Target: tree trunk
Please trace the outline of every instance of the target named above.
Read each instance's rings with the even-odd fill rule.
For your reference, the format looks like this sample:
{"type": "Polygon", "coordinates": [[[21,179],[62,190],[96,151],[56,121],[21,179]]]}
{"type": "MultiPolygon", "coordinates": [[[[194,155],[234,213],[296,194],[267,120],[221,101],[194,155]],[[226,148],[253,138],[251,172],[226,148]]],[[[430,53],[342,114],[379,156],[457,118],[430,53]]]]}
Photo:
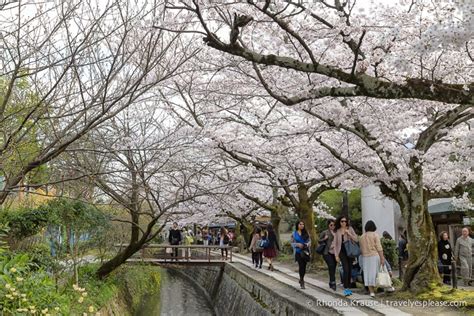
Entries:
{"type": "Polygon", "coordinates": [[[311,262],[315,262],[317,257],[314,254],[317,247],[318,241],[318,236],[314,224],[315,223],[314,218],[314,212],[312,204],[308,195],[308,188],[303,185],[298,185],[298,205],[296,208],[297,214],[298,212],[299,219],[303,221],[306,229],[309,235],[311,242],[311,253],[313,254],[311,257],[311,262]]]}
{"type": "Polygon", "coordinates": [[[408,252],[409,258],[408,263],[403,282],[403,290],[409,290],[415,293],[423,292],[432,287],[440,284],[440,279],[437,267],[437,237],[435,233],[431,217],[428,211],[428,203],[423,187],[422,171],[417,168],[411,174],[411,180],[415,185],[410,192],[398,195],[397,199],[407,223],[408,252]]]}
{"type": "Polygon", "coordinates": [[[300,220],[302,220],[309,235],[311,242],[311,254],[313,254],[311,257],[311,262],[315,262],[317,257],[314,255],[316,250],[318,241],[318,237],[314,225],[314,213],[312,207],[304,203],[300,203],[300,207],[297,210],[298,215],[300,220]]]}
{"type": "Polygon", "coordinates": [[[124,250],[120,252],[114,257],[110,260],[100,266],[96,273],[99,278],[103,279],[107,276],[113,271],[121,265],[129,258],[138,251],[140,250],[144,243],[145,242],[138,242],[133,244],[129,244],[124,250]]]}
{"type": "Polygon", "coordinates": [[[348,195],[348,191],[344,190],[342,193],[342,210],[341,215],[343,215],[349,218],[349,206],[348,195]]]}
{"type": "Polygon", "coordinates": [[[277,240],[278,244],[281,245],[280,238],[280,234],[279,230],[281,218],[279,213],[278,210],[272,210],[271,213],[271,223],[273,227],[277,240]]]}
{"type": "Polygon", "coordinates": [[[240,220],[239,222],[241,226],[241,230],[244,238],[244,242],[245,242],[244,248],[248,248],[247,247],[250,243],[252,236],[253,229],[253,225],[249,222],[246,220],[240,220]]]}

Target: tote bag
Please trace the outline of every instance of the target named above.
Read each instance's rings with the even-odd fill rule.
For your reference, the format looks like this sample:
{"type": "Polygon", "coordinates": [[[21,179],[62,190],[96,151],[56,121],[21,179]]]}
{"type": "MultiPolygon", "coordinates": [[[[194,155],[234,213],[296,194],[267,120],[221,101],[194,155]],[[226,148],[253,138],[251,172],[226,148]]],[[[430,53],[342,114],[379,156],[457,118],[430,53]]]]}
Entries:
{"type": "Polygon", "coordinates": [[[385,265],[380,267],[376,277],[376,286],[382,288],[388,288],[392,286],[392,284],[390,276],[386,269],[385,265]]]}

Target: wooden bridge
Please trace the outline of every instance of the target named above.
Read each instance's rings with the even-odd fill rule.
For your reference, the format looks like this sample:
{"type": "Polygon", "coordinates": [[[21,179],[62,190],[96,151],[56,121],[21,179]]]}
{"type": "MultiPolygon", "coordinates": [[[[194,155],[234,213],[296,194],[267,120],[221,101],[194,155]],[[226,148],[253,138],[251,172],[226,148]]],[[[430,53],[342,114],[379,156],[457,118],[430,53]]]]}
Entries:
{"type": "MultiPolygon", "coordinates": [[[[155,264],[166,265],[220,265],[225,262],[232,262],[233,247],[229,246],[220,247],[217,245],[180,245],[158,244],[147,244],[136,254],[127,260],[127,262],[138,262],[155,264]],[[227,250],[228,254],[227,259],[221,255],[221,250],[227,250]]],[[[125,247],[127,245],[116,245],[116,247],[121,248],[125,247]]]]}

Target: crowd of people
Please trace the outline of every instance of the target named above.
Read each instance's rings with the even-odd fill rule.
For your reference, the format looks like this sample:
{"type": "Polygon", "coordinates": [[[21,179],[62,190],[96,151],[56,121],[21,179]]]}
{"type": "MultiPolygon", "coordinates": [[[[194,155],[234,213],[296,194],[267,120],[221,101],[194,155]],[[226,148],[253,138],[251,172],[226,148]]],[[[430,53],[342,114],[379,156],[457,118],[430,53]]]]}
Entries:
{"type": "MultiPolygon", "coordinates": [[[[212,229],[207,227],[197,228],[195,234],[192,230],[185,227],[181,228],[179,227],[178,223],[174,222],[168,233],[167,240],[170,245],[194,245],[192,244],[201,245],[214,245],[221,248],[221,255],[223,259],[228,260],[228,249],[224,246],[228,246],[232,244],[235,238],[234,232],[229,230],[225,227],[215,228],[212,229]]],[[[174,257],[176,261],[178,257],[178,248],[168,248],[172,257],[174,257]]],[[[183,253],[181,257],[190,257],[190,249],[182,248],[183,253]]]]}
{"type": "Polygon", "coordinates": [[[268,269],[274,271],[273,260],[277,255],[277,249],[279,252],[280,247],[275,233],[271,224],[270,224],[264,229],[259,227],[255,227],[252,233],[252,237],[248,246],[248,248],[252,255],[252,262],[256,268],[262,269],[263,258],[264,256],[268,264],[268,269]]]}
{"type": "MultiPolygon", "coordinates": [[[[322,232],[319,237],[320,248],[319,252],[328,266],[329,284],[330,289],[336,290],[336,271],[339,263],[342,267],[342,276],[343,292],[346,297],[352,295],[351,288],[355,287],[354,283],[358,273],[353,273],[354,269],[359,269],[361,277],[367,292],[371,297],[375,297],[375,290],[382,283],[387,292],[395,291],[390,281],[383,282],[377,278],[384,274],[392,278],[392,269],[390,263],[386,260],[381,242],[381,237],[376,232],[377,228],[375,223],[370,220],[366,222],[362,236],[358,236],[352,228],[347,217],[341,216],[334,220],[328,220],[328,229],[322,232]],[[353,251],[354,246],[358,251],[353,251]]],[[[445,284],[451,284],[451,271],[453,262],[460,261],[460,273],[465,285],[471,285],[472,277],[472,253],[473,239],[469,237],[470,231],[469,227],[463,227],[461,236],[456,241],[453,253],[447,232],[442,232],[438,241],[439,271],[445,284]]],[[[398,255],[403,269],[409,257],[406,232],[400,235],[398,243],[398,255]]],[[[383,232],[383,239],[393,239],[388,232],[383,232]]]]}
{"type": "MultiPolygon", "coordinates": [[[[352,288],[356,287],[355,283],[359,275],[365,287],[367,294],[374,298],[377,288],[390,292],[394,291],[391,281],[392,276],[392,268],[384,253],[381,238],[393,240],[387,231],[381,236],[376,232],[377,228],[375,222],[370,220],[365,223],[364,233],[359,237],[347,217],[342,215],[335,219],[328,220],[327,224],[328,228],[320,234],[316,252],[322,256],[328,268],[329,286],[332,290],[337,291],[336,274],[340,265],[341,282],[344,296],[352,296],[352,288]]],[[[457,239],[453,250],[447,232],[442,232],[438,241],[439,271],[445,284],[451,284],[452,261],[458,261],[460,265],[460,273],[465,285],[471,285],[472,275],[472,250],[473,240],[470,236],[470,227],[463,227],[461,236],[457,239]]],[[[280,250],[279,242],[271,224],[264,227],[256,226],[253,231],[247,248],[252,253],[252,263],[256,269],[262,269],[264,257],[267,262],[269,270],[274,271],[274,260],[280,250]]],[[[311,240],[303,221],[298,221],[291,236],[291,244],[298,267],[300,288],[305,289],[305,277],[307,265],[311,257],[311,240]]],[[[218,245],[221,249],[222,258],[227,258],[227,245],[231,245],[235,235],[223,226],[219,231],[210,231],[204,228],[196,233],[196,240],[198,244],[211,245],[218,245]]],[[[399,259],[402,269],[409,258],[407,237],[405,232],[400,234],[397,247],[399,259]]],[[[169,244],[179,244],[189,236],[193,231],[179,230],[175,222],[169,234],[169,244]]],[[[175,249],[175,257],[178,249],[175,249]]]]}

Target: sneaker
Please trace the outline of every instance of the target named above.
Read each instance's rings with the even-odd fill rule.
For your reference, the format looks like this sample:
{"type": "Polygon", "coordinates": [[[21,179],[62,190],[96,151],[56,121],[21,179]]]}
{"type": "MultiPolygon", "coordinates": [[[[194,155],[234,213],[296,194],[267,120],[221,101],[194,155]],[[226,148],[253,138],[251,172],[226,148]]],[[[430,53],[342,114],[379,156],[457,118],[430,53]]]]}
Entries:
{"type": "Polygon", "coordinates": [[[375,293],[370,293],[370,297],[373,298],[375,298],[375,293]]]}
{"type": "Polygon", "coordinates": [[[352,291],[349,289],[344,289],[343,294],[345,295],[343,296],[348,296],[352,295],[352,291]]]}
{"type": "Polygon", "coordinates": [[[332,290],[336,291],[336,284],[334,283],[330,283],[329,286],[332,290]]]}
{"type": "Polygon", "coordinates": [[[389,293],[391,293],[395,292],[395,290],[393,286],[388,288],[385,290],[389,293]]]}

